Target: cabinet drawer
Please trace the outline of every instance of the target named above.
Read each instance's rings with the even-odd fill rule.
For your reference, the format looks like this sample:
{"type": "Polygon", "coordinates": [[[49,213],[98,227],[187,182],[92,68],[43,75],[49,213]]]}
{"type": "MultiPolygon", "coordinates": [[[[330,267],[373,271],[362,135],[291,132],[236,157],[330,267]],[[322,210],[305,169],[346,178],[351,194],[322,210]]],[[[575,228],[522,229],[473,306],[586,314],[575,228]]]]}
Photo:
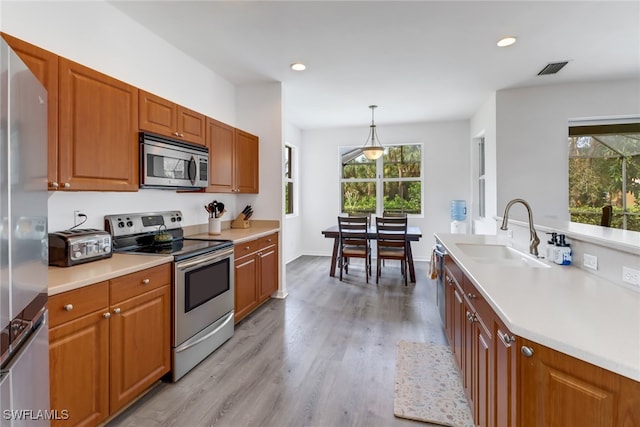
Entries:
{"type": "Polygon", "coordinates": [[[234,256],[236,260],[242,257],[256,252],[259,248],[259,240],[253,240],[236,244],[234,248],[234,256]]]}
{"type": "Polygon", "coordinates": [[[109,300],[109,291],[108,282],[104,281],[96,284],[84,287],[52,296],[48,298],[50,329],[63,323],[73,320],[90,313],[101,309],[108,310],[109,300]]]}
{"type": "Polygon", "coordinates": [[[144,293],[153,289],[170,284],[171,284],[171,264],[167,263],[162,265],[116,278],[111,280],[110,293],[110,302],[113,304],[144,293]]]}
{"type": "Polygon", "coordinates": [[[260,250],[274,245],[278,243],[278,238],[277,233],[276,233],[266,236],[263,237],[258,240],[258,250],[260,250]]]}

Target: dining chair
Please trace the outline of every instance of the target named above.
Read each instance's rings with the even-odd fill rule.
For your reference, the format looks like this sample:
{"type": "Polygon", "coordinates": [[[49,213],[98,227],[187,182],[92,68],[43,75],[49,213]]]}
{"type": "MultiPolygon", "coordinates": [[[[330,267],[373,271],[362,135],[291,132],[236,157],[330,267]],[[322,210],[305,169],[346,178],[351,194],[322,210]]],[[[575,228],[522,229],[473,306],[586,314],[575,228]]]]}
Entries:
{"type": "Polygon", "coordinates": [[[401,271],[404,277],[405,286],[407,286],[408,266],[407,251],[407,217],[376,217],[377,249],[376,283],[378,283],[381,272],[381,262],[386,259],[393,260],[399,260],[401,263],[401,271]]]}
{"type": "Polygon", "coordinates": [[[365,269],[366,283],[368,283],[371,269],[371,259],[369,242],[367,234],[368,232],[368,218],[360,216],[356,217],[344,217],[338,216],[339,240],[339,253],[338,251],[340,274],[340,279],[342,282],[343,274],[343,268],[346,274],[348,274],[349,258],[363,258],[365,261],[365,269]]]}

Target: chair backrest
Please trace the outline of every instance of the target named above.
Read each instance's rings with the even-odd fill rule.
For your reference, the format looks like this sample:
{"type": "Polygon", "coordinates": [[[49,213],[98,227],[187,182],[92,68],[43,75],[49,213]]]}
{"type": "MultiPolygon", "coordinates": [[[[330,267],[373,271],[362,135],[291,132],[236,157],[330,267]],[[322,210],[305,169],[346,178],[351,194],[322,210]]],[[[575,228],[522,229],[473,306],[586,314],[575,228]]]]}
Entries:
{"type": "Polygon", "coordinates": [[[342,245],[367,245],[368,217],[359,216],[355,217],[344,217],[338,216],[339,238],[342,245]]]}
{"type": "Polygon", "coordinates": [[[367,224],[370,225],[371,223],[371,214],[367,212],[352,211],[347,213],[348,217],[353,217],[351,218],[359,217],[363,217],[367,218],[367,224]]]}
{"type": "Polygon", "coordinates": [[[601,224],[600,225],[602,226],[609,227],[611,226],[612,216],[612,210],[613,210],[611,205],[607,205],[602,208],[601,224]]]}
{"type": "Polygon", "coordinates": [[[406,247],[407,219],[406,217],[376,217],[376,222],[377,242],[378,248],[383,247],[406,247]]]}

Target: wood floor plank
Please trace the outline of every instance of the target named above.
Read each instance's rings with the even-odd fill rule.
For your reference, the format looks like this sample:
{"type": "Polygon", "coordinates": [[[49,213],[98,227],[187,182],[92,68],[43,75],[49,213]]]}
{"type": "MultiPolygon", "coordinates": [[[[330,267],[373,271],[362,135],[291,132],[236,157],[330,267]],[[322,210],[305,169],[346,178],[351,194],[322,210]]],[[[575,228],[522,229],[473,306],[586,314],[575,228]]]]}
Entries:
{"type": "Polygon", "coordinates": [[[396,345],[399,340],[445,343],[436,303],[435,283],[427,278],[427,263],[416,262],[417,283],[405,287],[398,267],[388,262],[377,286],[374,280],[366,284],[362,266],[354,264],[342,281],[328,276],[330,258],[304,256],[288,264],[286,273],[289,296],[283,300],[272,299],[238,324],[232,338],[177,383],[161,383],[110,423],[108,427],[239,426],[402,426],[427,424],[398,418],[393,415],[396,345]]]}

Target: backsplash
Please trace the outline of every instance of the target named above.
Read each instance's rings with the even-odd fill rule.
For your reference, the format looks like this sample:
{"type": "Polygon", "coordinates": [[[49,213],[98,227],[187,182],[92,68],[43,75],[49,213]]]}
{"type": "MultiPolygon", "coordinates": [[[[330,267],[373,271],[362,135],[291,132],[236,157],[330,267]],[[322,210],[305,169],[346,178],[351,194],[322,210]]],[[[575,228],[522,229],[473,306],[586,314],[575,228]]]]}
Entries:
{"type": "MultiPolygon", "coordinates": [[[[550,233],[554,231],[567,235],[567,242],[571,244],[572,254],[572,264],[568,266],[558,266],[558,268],[578,268],[614,283],[631,289],[640,293],[640,287],[623,282],[622,277],[624,267],[640,270],[640,239],[637,247],[620,247],[614,242],[595,243],[588,237],[581,238],[579,235],[570,233],[562,228],[555,229],[545,226],[535,225],[540,242],[538,249],[540,256],[546,256],[548,245],[547,241],[551,239],[550,233]],[[597,257],[597,271],[584,266],[584,253],[597,257]]],[[[529,247],[529,229],[527,224],[519,221],[509,221],[509,229],[512,233],[512,238],[507,237],[508,232],[499,230],[501,219],[498,223],[498,233],[503,233],[504,238],[510,241],[515,248],[528,253],[529,247]]]]}
{"type": "Polygon", "coordinates": [[[64,230],[74,226],[74,211],[79,211],[87,216],[87,221],[78,228],[89,228],[104,229],[104,215],[111,214],[180,210],[183,214],[183,226],[202,224],[207,222],[208,215],[203,206],[214,200],[223,202],[227,211],[223,219],[228,220],[232,219],[236,213],[236,202],[241,209],[246,203],[237,202],[237,196],[233,195],[206,193],[178,193],[174,191],[150,189],[142,189],[136,192],[50,192],[48,202],[48,228],[50,232],[64,230]]]}

